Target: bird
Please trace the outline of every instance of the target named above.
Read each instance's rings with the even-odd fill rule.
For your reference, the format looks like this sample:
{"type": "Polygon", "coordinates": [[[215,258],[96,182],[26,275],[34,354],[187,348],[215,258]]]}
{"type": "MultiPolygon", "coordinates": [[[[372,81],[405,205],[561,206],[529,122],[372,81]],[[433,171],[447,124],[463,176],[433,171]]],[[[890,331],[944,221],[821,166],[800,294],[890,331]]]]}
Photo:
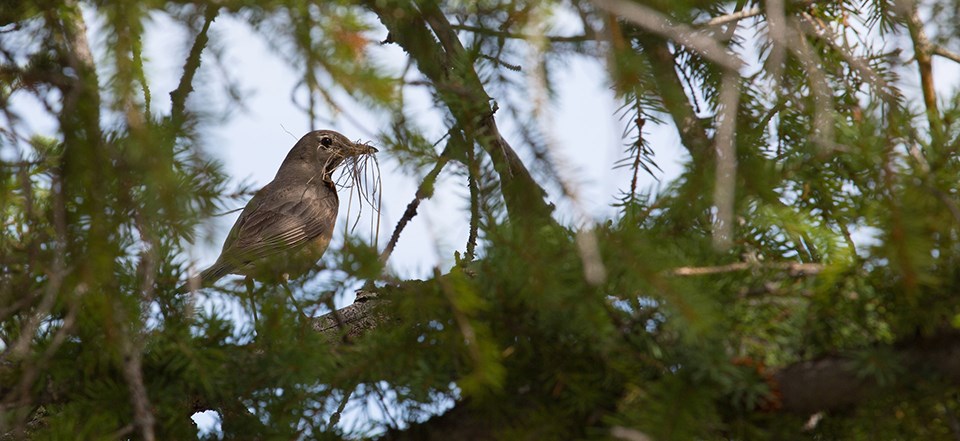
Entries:
{"type": "Polygon", "coordinates": [[[335,184],[332,179],[333,172],[348,158],[374,154],[379,151],[370,145],[350,141],[347,137],[333,130],[315,130],[304,135],[288,153],[273,180],[257,192],[245,206],[226,238],[219,256],[214,263],[184,284],[179,291],[184,292],[210,286],[228,274],[246,275],[249,289],[252,285],[252,278],[263,282],[278,281],[286,285],[286,280],[299,277],[313,269],[329,245],[338,214],[339,202],[335,184]]]}

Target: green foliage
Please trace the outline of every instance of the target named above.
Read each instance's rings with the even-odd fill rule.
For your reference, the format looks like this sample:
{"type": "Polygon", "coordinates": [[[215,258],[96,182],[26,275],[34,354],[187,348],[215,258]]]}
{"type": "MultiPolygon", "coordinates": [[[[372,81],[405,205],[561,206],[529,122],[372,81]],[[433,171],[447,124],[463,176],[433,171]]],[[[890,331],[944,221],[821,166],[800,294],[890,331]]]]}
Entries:
{"type": "Polygon", "coordinates": [[[957,4],[945,1],[919,9],[935,23],[925,24],[902,2],[550,1],[417,2],[374,1],[6,1],[0,7],[0,378],[0,439],[190,439],[198,436],[189,415],[215,409],[227,439],[421,438],[426,439],[743,439],[952,439],[958,436],[957,372],[951,358],[960,321],[960,160],[960,93],[935,87],[930,55],[946,55],[957,40],[957,4]],[[397,280],[377,249],[349,233],[312,274],[284,285],[223,283],[192,297],[175,291],[188,272],[183,252],[204,220],[222,211],[231,190],[222,166],[203,144],[212,111],[187,95],[216,81],[196,73],[209,65],[210,27],[225,14],[246,22],[303,76],[294,96],[311,121],[351,100],[383,118],[376,145],[411,175],[423,176],[416,201],[432,197],[438,185],[463,185],[471,242],[425,280],[397,280]],[[569,223],[562,204],[574,194],[555,164],[539,119],[557,89],[556,76],[575,56],[603,63],[625,127],[621,162],[633,175],[609,201],[618,209],[614,216],[569,223]],[[147,21],[165,14],[188,30],[193,41],[176,91],[152,91],[144,67],[143,43],[147,21]],[[651,127],[675,128],[687,153],[681,174],[655,191],[638,188],[638,175],[659,170],[651,127]],[[409,95],[424,86],[443,116],[440,131],[410,114],[409,95]],[[857,391],[839,402],[809,375],[832,369],[857,391]],[[35,134],[18,104],[26,98],[40,103],[57,129],[35,134]],[[335,303],[360,286],[374,297],[356,301],[364,317],[340,317],[335,303]],[[399,45],[410,64],[401,72],[375,58],[377,45],[399,45]],[[734,156],[717,153],[724,128],[733,128],[734,156]],[[102,34],[87,42],[85,15],[102,23],[102,34]],[[725,70],[717,56],[745,60],[740,72],[725,70]],[[732,219],[718,208],[724,192],[733,196],[732,219]],[[496,122],[512,118],[517,133],[500,133],[496,122]],[[815,392],[797,405],[796,383],[815,392]],[[551,26],[554,20],[576,21],[562,34],[551,26]],[[703,48],[702,38],[724,49],[719,55],[703,48]],[[732,164],[736,174],[725,184],[722,166],[732,164]],[[735,104],[735,123],[718,115],[735,104]],[[736,87],[735,102],[724,101],[726,87],[736,87]],[[170,114],[156,109],[169,93],[170,114]],[[545,188],[562,196],[544,201],[545,188]]]}

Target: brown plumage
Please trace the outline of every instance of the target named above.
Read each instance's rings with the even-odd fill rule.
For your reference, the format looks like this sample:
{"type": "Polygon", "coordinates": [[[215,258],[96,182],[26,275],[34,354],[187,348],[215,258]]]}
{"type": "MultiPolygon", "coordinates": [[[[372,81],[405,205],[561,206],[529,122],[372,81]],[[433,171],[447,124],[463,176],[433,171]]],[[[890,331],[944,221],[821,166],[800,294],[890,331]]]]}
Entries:
{"type": "Polygon", "coordinates": [[[211,285],[227,274],[246,275],[262,281],[280,281],[288,277],[295,278],[307,272],[315,266],[330,242],[338,213],[339,201],[331,175],[346,158],[378,152],[373,147],[353,142],[334,130],[311,131],[303,136],[289,152],[273,180],[254,195],[243,210],[227,237],[218,260],[183,287],[195,288],[211,285]]]}

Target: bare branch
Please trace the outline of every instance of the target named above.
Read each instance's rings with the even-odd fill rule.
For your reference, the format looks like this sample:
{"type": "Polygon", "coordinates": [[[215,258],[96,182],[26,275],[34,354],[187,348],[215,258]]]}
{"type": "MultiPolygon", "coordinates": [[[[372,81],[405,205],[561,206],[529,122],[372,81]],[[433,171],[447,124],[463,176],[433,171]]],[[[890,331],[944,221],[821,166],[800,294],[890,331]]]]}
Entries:
{"type": "Polygon", "coordinates": [[[791,275],[815,275],[820,273],[826,266],[814,263],[799,263],[791,262],[769,263],[735,262],[727,265],[704,267],[682,267],[671,270],[669,274],[675,276],[701,276],[712,275],[753,270],[772,270],[785,271],[791,275]]]}
{"type": "Polygon", "coordinates": [[[674,57],[664,41],[651,36],[643,36],[638,39],[649,57],[657,87],[657,93],[674,121],[683,145],[687,148],[695,162],[701,161],[710,154],[711,146],[711,140],[707,133],[704,125],[697,116],[695,110],[691,104],[676,70],[674,57]]]}
{"type": "Polygon", "coordinates": [[[171,120],[177,125],[182,124],[185,114],[186,99],[193,90],[192,82],[196,72],[200,65],[202,51],[206,47],[208,40],[208,31],[211,24],[214,20],[219,10],[217,6],[207,6],[204,23],[201,29],[198,33],[192,46],[184,66],[184,70],[177,88],[170,92],[171,102],[171,120]]]}
{"type": "Polygon", "coordinates": [[[144,382],[142,368],[142,348],[135,344],[136,334],[132,335],[130,330],[120,333],[123,360],[122,373],[129,389],[131,403],[133,407],[134,423],[140,431],[141,437],[146,441],[153,441],[157,439],[154,430],[155,419],[151,411],[151,407],[144,382]]]}
{"type": "Polygon", "coordinates": [[[696,52],[705,58],[728,70],[737,72],[744,64],[740,58],[712,38],[684,24],[674,24],[664,15],[652,9],[638,3],[621,0],[594,0],[593,2],[601,9],[625,19],[650,32],[672,40],[696,52]]]}
{"type": "Polygon", "coordinates": [[[377,14],[390,33],[387,41],[396,42],[404,48],[422,71],[430,80],[431,84],[456,119],[468,141],[478,143],[489,155],[498,174],[505,202],[512,219],[522,224],[535,223],[552,223],[553,206],[545,202],[546,194],[542,187],[535,181],[515,151],[499,132],[494,115],[497,108],[486,91],[454,29],[436,3],[427,1],[419,2],[420,14],[398,4],[366,0],[364,5],[377,14]]]}
{"type": "Polygon", "coordinates": [[[917,0],[898,0],[896,4],[898,12],[907,24],[913,42],[914,52],[914,57],[917,63],[920,79],[920,84],[926,109],[927,117],[931,132],[931,136],[935,139],[939,139],[943,132],[942,123],[938,107],[931,56],[934,52],[934,47],[927,35],[922,21],[919,15],[917,0]]]}
{"type": "Polygon", "coordinates": [[[799,27],[807,34],[815,37],[828,44],[843,57],[847,64],[853,68],[879,92],[885,98],[891,99],[896,97],[896,92],[884,78],[879,75],[869,66],[868,62],[855,54],[851,48],[842,46],[837,42],[841,39],[831,28],[818,19],[816,19],[808,13],[804,12],[799,14],[802,20],[799,20],[799,27]]]}
{"type": "MultiPolygon", "coordinates": [[[[490,36],[502,38],[526,40],[528,41],[542,37],[530,34],[505,31],[463,24],[452,24],[451,28],[457,31],[465,31],[490,36]]],[[[574,35],[572,36],[542,36],[551,43],[581,43],[595,40],[594,37],[587,35],[574,35]]]]}
{"type": "Polygon", "coordinates": [[[389,258],[395,247],[403,230],[409,221],[417,214],[417,210],[421,201],[430,198],[433,194],[434,185],[439,174],[449,160],[448,151],[450,145],[448,140],[448,146],[438,159],[432,170],[426,175],[418,188],[414,198],[408,205],[405,211],[393,232],[391,237],[379,258],[381,263],[385,263],[389,258]]]}
{"type": "Polygon", "coordinates": [[[479,184],[479,165],[474,148],[473,146],[467,146],[467,154],[468,184],[470,195],[470,215],[468,239],[465,252],[465,260],[470,263],[475,257],[475,252],[479,230],[480,214],[480,204],[479,195],[480,191],[479,184]]]}
{"type": "Polygon", "coordinates": [[[828,149],[832,150],[837,148],[834,142],[834,111],[835,107],[834,98],[826,75],[821,68],[822,64],[820,59],[811,48],[809,43],[797,29],[799,26],[792,20],[786,30],[786,46],[797,58],[809,78],[810,89],[813,95],[815,107],[813,111],[813,138],[815,142],[828,149]]]}
{"type": "Polygon", "coordinates": [[[762,14],[762,9],[758,8],[751,8],[753,9],[743,10],[713,18],[699,25],[699,26],[710,27],[720,26],[729,23],[738,21],[747,18],[756,16],[762,14]]]}
{"type": "Polygon", "coordinates": [[[716,182],[714,188],[714,203],[717,209],[713,235],[713,245],[717,250],[726,251],[732,244],[734,235],[733,231],[735,204],[735,191],[737,163],[735,141],[736,118],[740,94],[738,79],[734,73],[726,73],[723,79],[720,92],[720,111],[717,119],[719,126],[715,135],[716,155],[716,182]]]}
{"type": "Polygon", "coordinates": [[[946,58],[955,62],[960,63],[960,54],[959,54],[939,45],[935,45],[932,50],[932,54],[946,58]]]}
{"type": "MultiPolygon", "coordinates": [[[[782,410],[793,413],[806,414],[852,407],[864,401],[872,391],[884,386],[876,378],[863,374],[861,366],[849,356],[836,355],[794,364],[775,373],[773,377],[779,390],[782,410]]],[[[917,381],[928,381],[932,378],[937,378],[950,384],[960,384],[960,336],[955,329],[902,342],[889,348],[903,372],[919,373],[915,376],[905,375],[898,380],[898,384],[904,385],[917,381]]]]}

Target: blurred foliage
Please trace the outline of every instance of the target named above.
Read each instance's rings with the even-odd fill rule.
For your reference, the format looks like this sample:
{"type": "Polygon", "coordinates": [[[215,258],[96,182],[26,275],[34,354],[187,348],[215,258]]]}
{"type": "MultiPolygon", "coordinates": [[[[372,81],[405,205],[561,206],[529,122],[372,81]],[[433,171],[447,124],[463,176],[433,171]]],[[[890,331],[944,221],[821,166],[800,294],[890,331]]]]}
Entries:
{"type": "Polygon", "coordinates": [[[189,415],[215,409],[223,424],[209,439],[330,439],[379,437],[441,439],[451,426],[465,439],[956,439],[960,434],[958,385],[947,378],[906,369],[899,352],[910,342],[960,325],[960,124],[960,93],[942,86],[929,57],[958,58],[957,2],[861,1],[566,1],[202,0],[146,1],[4,0],[0,5],[0,390],[0,439],[192,439],[198,436],[189,415]],[[184,252],[205,220],[248,193],[231,188],[203,133],[221,115],[205,100],[188,100],[191,91],[223,86],[241,107],[243,98],[228,78],[197,74],[221,64],[215,19],[244,21],[303,77],[292,94],[311,121],[340,110],[345,98],[383,117],[376,145],[412,175],[425,177],[417,198],[430,198],[436,185],[462,186],[472,239],[427,280],[397,280],[374,247],[350,235],[327,254],[316,272],[285,287],[224,282],[194,298],[175,293],[189,268],[184,252]],[[577,202],[552,150],[553,135],[542,122],[556,92],[558,75],[575,57],[600,63],[621,106],[624,156],[617,164],[633,174],[609,200],[618,210],[609,218],[563,211],[577,202]],[[872,390],[857,405],[810,416],[782,410],[774,373],[803,361],[841,357],[872,390]],[[185,29],[183,75],[174,91],[151,90],[143,52],[146,24],[162,14],[185,29]],[[377,293],[378,326],[356,339],[315,331],[316,319],[361,283],[377,293]],[[649,139],[654,126],[675,128],[688,154],[679,177],[653,190],[638,188],[638,174],[659,175],[660,148],[649,139]],[[415,119],[407,96],[427,90],[443,116],[440,140],[415,119]],[[744,63],[739,72],[730,71],[690,36],[708,39],[744,63]],[[30,100],[56,124],[52,133],[37,132],[19,103],[30,100]],[[378,46],[399,46],[406,58],[403,70],[376,58],[378,46]],[[733,124],[735,158],[716,153],[723,124],[733,124]],[[723,219],[718,197],[733,192],[733,218],[723,219]],[[518,139],[504,139],[495,122],[510,119],[518,139]],[[729,189],[718,169],[726,162],[736,167],[729,189]],[[718,241],[719,225],[733,225],[729,242],[718,241]],[[88,42],[89,18],[96,18],[99,34],[88,42]],[[724,101],[724,87],[736,87],[735,101],[724,101]],[[732,103],[736,120],[718,117],[732,103]],[[443,169],[456,179],[436,180],[443,169]]]}

